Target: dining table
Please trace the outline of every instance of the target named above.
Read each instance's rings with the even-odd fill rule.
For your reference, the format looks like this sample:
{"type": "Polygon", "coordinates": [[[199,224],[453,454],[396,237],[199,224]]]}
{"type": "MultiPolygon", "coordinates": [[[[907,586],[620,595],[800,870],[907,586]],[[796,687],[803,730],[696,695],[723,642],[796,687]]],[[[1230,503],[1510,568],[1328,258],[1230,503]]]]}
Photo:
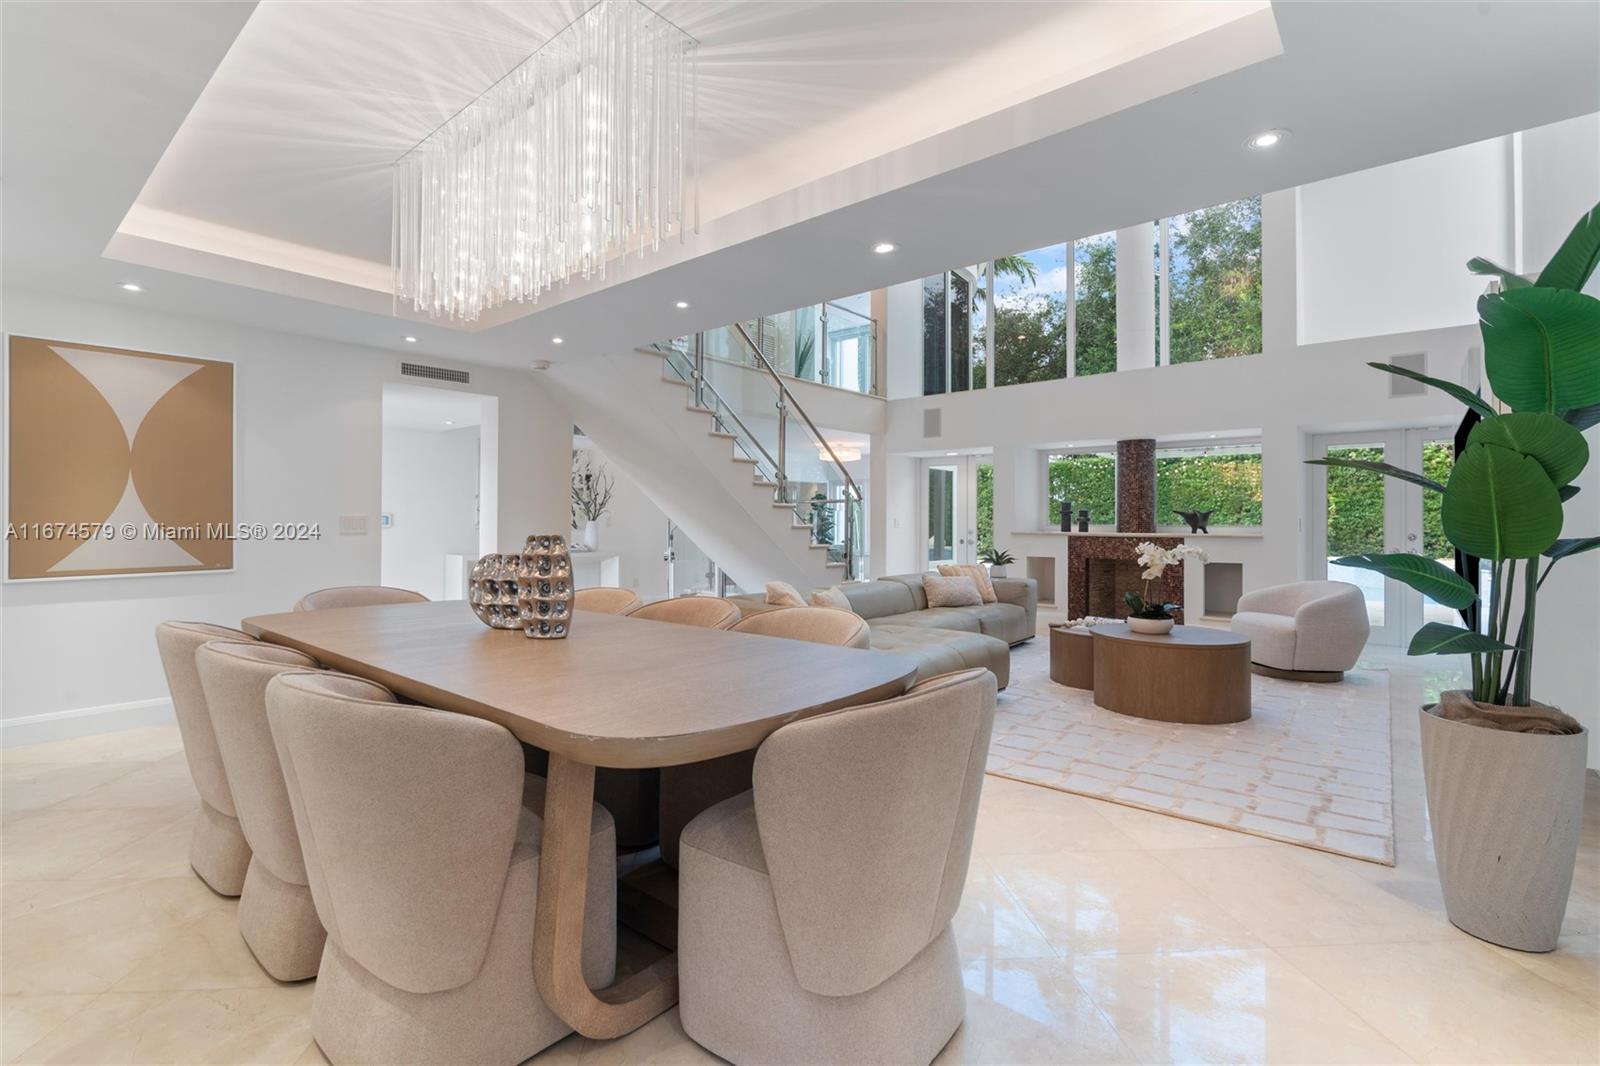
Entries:
{"type": "Polygon", "coordinates": [[[917,664],[894,654],[581,611],[575,612],[566,639],[535,639],[485,626],[463,600],[287,612],[244,618],[243,630],[264,641],[295,648],[331,668],[380,683],[407,701],[495,722],[549,756],[533,953],[536,984],[549,1006],[579,1033],[602,1040],[624,1035],[676,1004],[678,991],[676,954],[669,954],[603,989],[591,989],[582,974],[585,899],[596,767],[655,768],[693,763],[752,750],[787,722],[900,695],[913,681],[917,664]]]}

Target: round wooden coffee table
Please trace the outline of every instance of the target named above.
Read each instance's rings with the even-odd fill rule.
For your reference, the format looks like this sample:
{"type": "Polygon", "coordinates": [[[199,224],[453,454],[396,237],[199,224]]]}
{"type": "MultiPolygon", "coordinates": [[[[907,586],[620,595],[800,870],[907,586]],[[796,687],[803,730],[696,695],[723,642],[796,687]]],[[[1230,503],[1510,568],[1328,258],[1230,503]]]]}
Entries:
{"type": "Polygon", "coordinates": [[[1132,632],[1124,623],[1093,626],[1095,704],[1115,712],[1159,721],[1195,724],[1223,724],[1247,720],[1251,715],[1250,638],[1220,629],[1176,625],[1169,635],[1145,635],[1132,632]]]}

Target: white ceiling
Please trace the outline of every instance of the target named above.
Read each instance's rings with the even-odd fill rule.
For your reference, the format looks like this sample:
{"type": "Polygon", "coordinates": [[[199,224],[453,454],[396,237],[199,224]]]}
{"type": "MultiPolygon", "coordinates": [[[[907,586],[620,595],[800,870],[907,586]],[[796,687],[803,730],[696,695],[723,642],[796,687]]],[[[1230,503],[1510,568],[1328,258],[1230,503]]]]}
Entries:
{"type": "MultiPolygon", "coordinates": [[[[300,65],[278,69],[245,48],[255,24],[248,4],[11,3],[4,6],[5,281],[10,285],[218,318],[439,358],[524,366],[537,357],[563,361],[905,280],[962,263],[1393,161],[1593,111],[1600,102],[1600,5],[1551,2],[1362,4],[1313,1],[1235,8],[1211,29],[1155,24],[1156,5],[854,5],[687,3],[667,9],[724,52],[705,99],[722,100],[723,158],[705,179],[734,189],[729,211],[649,260],[561,291],[523,318],[493,320],[474,333],[394,318],[388,298],[340,271],[374,268],[373,228],[387,217],[387,183],[373,184],[384,163],[490,73],[520,59],[557,6],[311,4],[262,7],[266,25],[302,9],[306,18],[356,20],[305,38],[300,65]],[[1010,58],[1019,71],[1043,40],[1061,59],[1043,86],[1019,77],[992,94],[974,71],[1010,58]],[[116,232],[142,192],[195,240],[116,232]],[[1243,151],[1246,135],[1276,125],[1295,136],[1272,154],[1243,151]],[[233,93],[230,118],[207,117],[210,85],[233,93]],[[199,134],[222,139],[168,176],[199,134]],[[922,79],[921,68],[959,72],[953,89],[922,79]],[[871,256],[868,245],[885,237],[901,244],[893,256],[871,256]],[[393,54],[367,46],[368,35],[405,45],[393,54]],[[766,108],[775,116],[767,142],[755,118],[766,108]],[[220,79],[238,56],[251,77],[220,79]],[[130,278],[146,286],[137,297],[116,288],[130,278]],[[880,155],[858,160],[875,131],[880,155]],[[1096,38],[1085,21],[1088,12],[1110,35],[1096,38]]],[[[297,23],[289,17],[273,55],[291,62],[297,23]]]]}
{"type": "Polygon", "coordinates": [[[494,398],[437,387],[385,384],[382,398],[383,428],[435,432],[443,432],[481,425],[484,420],[484,405],[494,398]]]}

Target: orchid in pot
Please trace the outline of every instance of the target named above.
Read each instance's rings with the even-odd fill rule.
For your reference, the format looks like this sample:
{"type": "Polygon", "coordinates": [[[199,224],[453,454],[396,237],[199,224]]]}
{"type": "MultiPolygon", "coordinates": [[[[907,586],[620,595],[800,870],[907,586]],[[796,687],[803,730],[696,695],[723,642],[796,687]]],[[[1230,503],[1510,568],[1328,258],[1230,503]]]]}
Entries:
{"type": "Polygon", "coordinates": [[[1326,457],[1312,463],[1371,470],[1440,494],[1442,530],[1456,551],[1455,570],[1420,554],[1365,554],[1336,561],[1389,577],[1462,614],[1463,626],[1431,621],[1414,635],[1409,654],[1465,654],[1469,660],[1471,689],[1442,692],[1439,705],[1422,708],[1421,726],[1423,768],[1439,873],[1448,915],[1455,925],[1478,938],[1525,951],[1553,950],[1570,891],[1582,812],[1587,735],[1577,720],[1534,699],[1535,632],[1539,594],[1559,561],[1600,547],[1600,536],[1564,536],[1565,502],[1575,496],[1590,453],[1583,433],[1600,423],[1600,301],[1581,292],[1600,261],[1600,206],[1582,218],[1543,271],[1533,281],[1478,258],[1468,263],[1469,270],[1497,278],[1500,284],[1478,300],[1485,370],[1498,405],[1465,388],[1386,363],[1369,364],[1446,392],[1468,408],[1446,484],[1386,463],[1326,457]],[[1480,560],[1493,575],[1486,594],[1477,587],[1480,560]]]}
{"type": "Polygon", "coordinates": [[[1175,623],[1175,612],[1181,610],[1178,604],[1151,600],[1153,582],[1159,581],[1169,567],[1179,564],[1186,558],[1204,559],[1204,553],[1197,547],[1186,545],[1164,548],[1151,542],[1142,542],[1137,545],[1137,561],[1141,568],[1142,592],[1129,591],[1123,596],[1131,612],[1126,624],[1134,632],[1157,635],[1170,633],[1175,623]]]}

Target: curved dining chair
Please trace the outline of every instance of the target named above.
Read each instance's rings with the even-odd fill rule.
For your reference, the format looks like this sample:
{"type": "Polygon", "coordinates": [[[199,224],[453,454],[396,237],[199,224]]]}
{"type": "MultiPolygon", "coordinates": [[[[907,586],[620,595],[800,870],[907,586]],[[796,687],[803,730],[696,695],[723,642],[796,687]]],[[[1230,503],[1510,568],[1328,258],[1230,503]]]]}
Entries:
{"type": "MultiPolygon", "coordinates": [[[[328,933],[312,1003],[311,1034],[333,1063],[521,1062],[567,1034],[570,1028],[544,1003],[535,985],[533,951],[545,781],[524,773],[521,748],[507,729],[486,720],[398,702],[384,687],[339,673],[280,673],[267,687],[267,708],[318,914],[328,933]]],[[[612,818],[598,804],[593,808],[582,971],[591,987],[605,987],[615,976],[616,860],[612,818]]]]}
{"type": "Polygon", "coordinates": [[[630,589],[611,587],[593,587],[575,590],[574,609],[592,612],[619,615],[629,615],[643,605],[643,601],[630,589]]]}
{"type": "Polygon", "coordinates": [[[698,816],[683,833],[679,901],[680,1020],[688,1036],[733,1063],[930,1062],[962,1022],[965,994],[952,923],[966,878],[995,705],[996,678],[984,668],[932,679],[902,697],[795,722],[769,737],[756,756],[753,787],[698,816]]]}
{"type": "Polygon", "coordinates": [[[196,666],[232,790],[239,820],[252,853],[236,915],[242,937],[266,972],[282,982],[315,977],[324,946],[325,932],[317,916],[284,777],[267,716],[265,694],[271,679],[285,672],[316,670],[316,660],[295,650],[266,643],[215,640],[202,646],[196,653],[196,666]]]}
{"type": "Polygon", "coordinates": [[[844,647],[865,648],[870,647],[870,630],[865,620],[852,612],[827,607],[793,607],[753,614],[732,626],[733,631],[844,647]]]}
{"type": "Polygon", "coordinates": [[[322,589],[306,594],[294,606],[293,611],[299,611],[405,603],[428,602],[427,597],[410,590],[386,586],[342,586],[322,589]]]}
{"type": "MultiPolygon", "coordinates": [[[[671,867],[679,862],[679,838],[685,826],[702,811],[751,787],[754,751],[746,751],[691,764],[662,768],[659,801],[659,838],[661,859],[671,867]]],[[[732,631],[849,647],[867,647],[869,631],[865,621],[853,613],[830,608],[794,607],[752,614],[731,627],[732,631]]]]}
{"type": "Polygon", "coordinates": [[[740,612],[736,605],[722,598],[707,596],[682,596],[648,603],[632,611],[629,617],[716,629],[728,629],[740,619],[740,612]]]}
{"type": "Polygon", "coordinates": [[[197,622],[167,621],[156,626],[156,640],[191,776],[200,798],[200,811],[191,836],[189,859],[194,872],[215,891],[226,896],[240,895],[252,855],[237,815],[236,806],[206,700],[195,666],[196,651],[211,640],[254,641],[248,633],[223,626],[197,622]]]}

